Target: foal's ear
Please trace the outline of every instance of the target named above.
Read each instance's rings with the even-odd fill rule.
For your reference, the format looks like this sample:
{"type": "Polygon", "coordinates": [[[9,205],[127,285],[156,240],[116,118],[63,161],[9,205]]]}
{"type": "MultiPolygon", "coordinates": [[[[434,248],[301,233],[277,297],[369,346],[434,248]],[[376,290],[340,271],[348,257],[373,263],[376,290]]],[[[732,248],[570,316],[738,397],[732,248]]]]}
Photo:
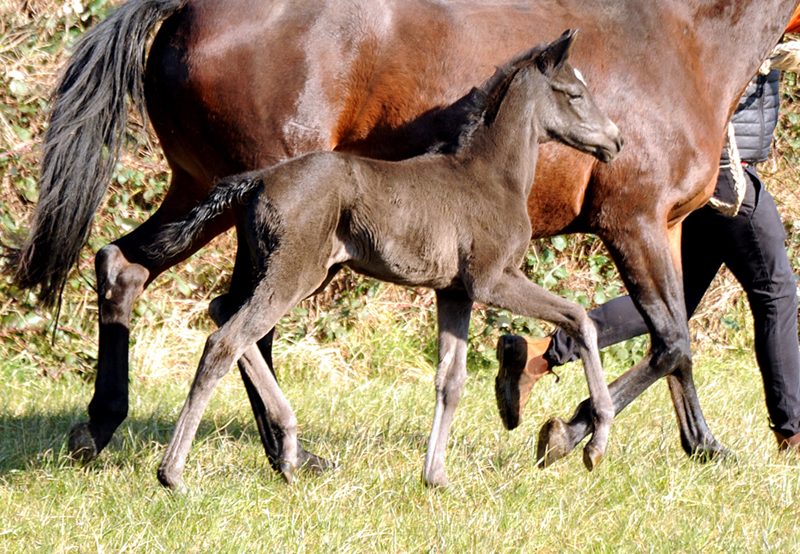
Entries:
{"type": "Polygon", "coordinates": [[[546,47],[536,59],[537,67],[543,74],[548,75],[553,71],[559,69],[569,56],[573,42],[578,30],[573,31],[568,29],[561,36],[546,47]]]}

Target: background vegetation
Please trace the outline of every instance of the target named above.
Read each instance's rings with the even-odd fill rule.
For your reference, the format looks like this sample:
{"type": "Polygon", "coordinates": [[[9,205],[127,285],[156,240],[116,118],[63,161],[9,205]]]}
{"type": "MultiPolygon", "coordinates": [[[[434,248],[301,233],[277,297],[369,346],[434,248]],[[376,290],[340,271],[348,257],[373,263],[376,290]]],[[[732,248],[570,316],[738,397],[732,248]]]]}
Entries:
{"type": "MultiPolygon", "coordinates": [[[[550,415],[565,416],[586,393],[580,365],[564,367],[560,384],[546,379],[539,385],[520,430],[506,433],[496,416],[492,391],[497,337],[507,331],[540,336],[549,331],[541,323],[478,306],[471,330],[470,379],[456,420],[448,461],[452,486],[446,491],[426,491],[418,481],[433,403],[432,382],[435,355],[433,297],[428,291],[403,289],[345,274],[324,297],[306,302],[283,319],[276,347],[279,376],[294,407],[309,448],[337,461],[342,469],[320,477],[304,476],[288,488],[269,474],[237,375],[227,377],[209,409],[187,466],[188,498],[173,498],[158,487],[153,473],[179,411],[211,324],[204,312],[209,301],[227,288],[234,236],[223,235],[184,264],[160,277],[137,303],[132,339],[131,416],[99,460],[81,469],[65,458],[64,437],[74,422],[82,418],[92,392],[97,349],[93,254],[103,245],[138,225],[156,208],[168,185],[168,168],[153,137],[141,131],[122,160],[81,262],[68,284],[57,330],[51,314],[37,308],[34,294],[17,290],[6,275],[0,276],[0,545],[5,552],[116,552],[296,550],[373,551],[797,551],[798,462],[794,457],[778,455],[767,429],[761,384],[752,353],[752,332],[746,302],[730,274],[721,273],[692,323],[698,387],[712,430],[739,455],[733,461],[698,465],[682,455],[666,387],[657,385],[617,419],[607,459],[593,475],[584,472],[578,454],[546,472],[533,469],[537,427],[550,415]]],[[[107,13],[110,1],[0,0],[0,243],[16,244],[36,200],[37,146],[45,125],[48,94],[76,36],[107,13]]],[[[625,291],[600,242],[592,237],[557,237],[533,243],[524,267],[533,280],[590,308],[625,291]]],[[[761,168],[786,222],[790,259],[800,264],[800,114],[796,76],[784,76],[784,106],[775,156],[761,168]]],[[[646,337],[609,348],[602,354],[610,378],[621,373],[647,350],[646,337]]]]}

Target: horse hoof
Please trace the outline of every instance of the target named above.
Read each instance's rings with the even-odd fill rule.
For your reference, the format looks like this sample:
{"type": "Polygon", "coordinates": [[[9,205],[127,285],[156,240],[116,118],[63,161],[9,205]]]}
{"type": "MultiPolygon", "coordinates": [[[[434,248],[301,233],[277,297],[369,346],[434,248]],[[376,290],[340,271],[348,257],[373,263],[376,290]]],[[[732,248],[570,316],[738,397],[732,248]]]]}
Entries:
{"type": "Polygon", "coordinates": [[[75,463],[86,464],[96,459],[99,454],[93,437],[92,436],[87,423],[79,423],[73,427],[68,436],[68,444],[69,456],[75,463]]]}
{"type": "Polygon", "coordinates": [[[423,469],[422,477],[422,481],[425,486],[431,488],[445,488],[449,486],[449,481],[446,475],[446,471],[441,471],[427,472],[423,469]]]}
{"type": "Polygon", "coordinates": [[[177,494],[184,495],[186,494],[188,490],[182,479],[181,474],[176,474],[170,469],[162,466],[157,469],[157,477],[162,486],[177,494]]]}
{"type": "Polygon", "coordinates": [[[291,485],[292,484],[297,467],[294,463],[287,461],[281,461],[279,465],[280,467],[280,473],[287,485],[291,485]]]}
{"type": "Polygon", "coordinates": [[[583,461],[585,466],[589,471],[593,471],[603,457],[603,453],[601,451],[588,443],[583,452],[583,461]]]}
{"type": "Polygon", "coordinates": [[[571,450],[568,438],[568,429],[566,424],[561,418],[552,418],[543,425],[539,433],[537,444],[537,466],[541,468],[545,468],[567,455],[571,450]]]}
{"type": "Polygon", "coordinates": [[[326,459],[316,455],[300,447],[298,455],[298,466],[304,471],[306,471],[314,475],[318,475],[328,470],[336,469],[336,464],[326,459]]]}
{"type": "Polygon", "coordinates": [[[703,463],[714,461],[723,461],[735,458],[732,452],[719,443],[715,441],[712,443],[706,443],[699,447],[694,448],[691,452],[690,457],[693,459],[703,463]]]}

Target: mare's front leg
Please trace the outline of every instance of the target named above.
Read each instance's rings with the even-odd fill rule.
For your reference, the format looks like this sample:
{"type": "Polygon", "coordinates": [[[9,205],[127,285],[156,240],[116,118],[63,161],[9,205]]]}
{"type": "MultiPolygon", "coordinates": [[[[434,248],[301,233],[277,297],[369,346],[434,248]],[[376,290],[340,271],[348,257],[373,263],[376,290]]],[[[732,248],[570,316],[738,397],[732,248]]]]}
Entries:
{"type": "MultiPolygon", "coordinates": [[[[129,331],[133,305],[146,286],[162,272],[188,257],[214,237],[232,225],[230,214],[225,214],[209,224],[203,237],[179,257],[156,265],[146,252],[164,225],[177,220],[192,208],[183,204],[188,201],[186,195],[168,195],[161,207],[150,219],[133,231],[101,249],[95,257],[99,314],[98,360],[94,394],[88,408],[89,422],[77,424],[70,432],[68,446],[71,457],[77,461],[85,463],[95,459],[111,439],[116,430],[126,418],[128,413],[129,331]]],[[[197,190],[197,185],[188,177],[176,170],[170,189],[197,190]]]]}
{"type": "MultiPolygon", "coordinates": [[[[594,431],[592,438],[584,449],[584,464],[590,470],[594,469],[604,454],[614,414],[612,399],[605,381],[599,356],[596,330],[593,323],[582,307],[548,291],[533,283],[517,268],[507,268],[500,276],[479,280],[474,283],[473,297],[476,301],[503,308],[524,316],[545,320],[558,325],[575,340],[581,354],[590,395],[588,419],[594,431]]],[[[547,443],[544,452],[545,459],[551,462],[566,455],[576,445],[554,440],[547,443]]]]}
{"type": "MultiPolygon", "coordinates": [[[[605,241],[620,270],[630,294],[639,307],[651,331],[651,349],[646,357],[609,385],[615,412],[619,413],[659,378],[667,376],[672,399],[680,429],[682,448],[691,456],[704,460],[727,454],[727,450],[714,438],[705,421],[693,382],[690,340],[680,273],[680,256],[673,249],[679,242],[679,228],[673,228],[670,233],[654,224],[638,228],[648,236],[618,233],[611,239],[605,241]]],[[[590,400],[583,400],[568,423],[556,418],[545,424],[540,433],[540,445],[555,442],[564,445],[568,452],[591,431],[590,400]]]]}
{"type": "Polygon", "coordinates": [[[431,486],[444,486],[448,484],[445,465],[445,457],[447,441],[454,413],[462,394],[466,378],[467,341],[472,305],[472,301],[464,291],[436,291],[437,301],[438,339],[438,364],[435,379],[436,397],[433,421],[427,449],[422,477],[424,483],[431,486]]]}

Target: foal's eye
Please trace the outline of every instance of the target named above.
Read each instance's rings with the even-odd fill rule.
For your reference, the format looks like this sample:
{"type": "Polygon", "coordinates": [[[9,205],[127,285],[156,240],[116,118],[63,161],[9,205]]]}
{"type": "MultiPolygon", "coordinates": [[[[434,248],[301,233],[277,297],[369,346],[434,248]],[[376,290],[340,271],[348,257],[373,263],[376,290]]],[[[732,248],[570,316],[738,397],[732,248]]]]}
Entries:
{"type": "Polygon", "coordinates": [[[584,94],[580,93],[571,93],[569,94],[568,94],[570,102],[576,102],[582,99],[584,94]]]}

